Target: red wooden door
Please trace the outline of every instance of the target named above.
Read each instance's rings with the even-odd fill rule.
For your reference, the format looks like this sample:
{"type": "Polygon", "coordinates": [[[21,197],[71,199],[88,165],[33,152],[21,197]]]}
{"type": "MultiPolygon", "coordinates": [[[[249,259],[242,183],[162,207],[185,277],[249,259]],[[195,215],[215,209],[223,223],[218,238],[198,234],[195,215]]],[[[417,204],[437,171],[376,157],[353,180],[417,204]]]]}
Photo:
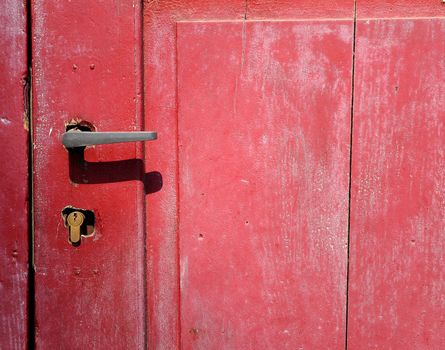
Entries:
{"type": "Polygon", "coordinates": [[[277,21],[286,15],[264,5],[241,2],[145,3],[142,23],[140,3],[58,3],[39,1],[32,5],[34,73],[33,97],[36,308],[36,345],[41,348],[141,348],[146,345],[155,349],[190,348],[343,348],[345,341],[348,192],[353,28],[353,3],[347,0],[334,10],[323,8],[300,15],[301,7],[285,2],[281,3],[298,21],[277,21]],[[82,156],[61,146],[61,135],[72,125],[88,126],[98,131],[158,130],[159,140],[151,144],[122,144],[87,147],[82,156]],[[70,246],[62,214],[71,207],[95,213],[94,235],[83,238],[80,247],[70,246]]]}
{"type": "Polygon", "coordinates": [[[321,5],[312,1],[231,1],[59,2],[40,0],[32,3],[33,106],[34,158],[35,339],[37,348],[158,349],[287,349],[406,348],[411,343],[423,349],[443,347],[443,275],[441,240],[443,199],[440,190],[443,141],[440,133],[443,77],[442,46],[436,43],[444,32],[442,19],[377,19],[381,17],[437,16],[443,9],[433,1],[391,6],[382,2],[342,1],[321,5]],[[60,142],[64,131],[74,126],[102,131],[157,130],[160,139],[149,144],[131,143],[87,147],[83,152],[67,151],[60,142]],[[79,247],[69,245],[65,214],[73,207],[94,216],[94,233],[82,239],[79,247]],[[402,284],[423,290],[405,293],[402,284]],[[398,179],[404,175],[413,177],[399,186],[398,179]],[[395,196],[402,205],[387,204],[395,196]],[[420,312],[423,322],[412,319],[420,312]],[[432,52],[419,61],[421,52],[432,52]],[[416,172],[416,163],[426,170],[416,172]],[[424,104],[426,96],[435,104],[424,104]],[[407,158],[400,158],[401,147],[407,158]]]}

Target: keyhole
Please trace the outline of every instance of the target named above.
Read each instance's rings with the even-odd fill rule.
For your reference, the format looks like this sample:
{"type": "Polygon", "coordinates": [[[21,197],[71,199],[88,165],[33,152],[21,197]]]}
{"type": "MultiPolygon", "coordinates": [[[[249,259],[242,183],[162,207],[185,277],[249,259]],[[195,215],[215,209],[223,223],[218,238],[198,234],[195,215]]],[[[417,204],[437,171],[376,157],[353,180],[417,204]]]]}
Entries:
{"type": "MultiPolygon", "coordinates": [[[[77,208],[70,206],[66,206],[62,211],[62,218],[64,222],[65,227],[70,231],[69,225],[67,221],[68,216],[71,214],[71,222],[73,226],[80,225],[74,228],[75,230],[79,230],[82,237],[89,237],[93,235],[95,231],[95,215],[93,211],[79,208],[77,208]]],[[[73,246],[77,247],[81,244],[79,240],[78,244],[73,244],[73,246]]]]}

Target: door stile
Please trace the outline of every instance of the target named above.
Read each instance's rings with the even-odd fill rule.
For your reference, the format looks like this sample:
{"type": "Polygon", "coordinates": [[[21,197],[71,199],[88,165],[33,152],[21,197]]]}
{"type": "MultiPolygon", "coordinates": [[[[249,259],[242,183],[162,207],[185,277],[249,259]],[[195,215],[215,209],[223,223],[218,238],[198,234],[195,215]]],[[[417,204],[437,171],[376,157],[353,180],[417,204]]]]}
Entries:
{"type": "Polygon", "coordinates": [[[40,348],[85,348],[93,346],[101,348],[142,348],[146,346],[146,325],[145,230],[144,201],[146,178],[143,169],[143,145],[132,143],[90,146],[81,151],[66,149],[62,143],[64,133],[74,127],[100,131],[122,131],[131,133],[143,127],[143,103],[141,1],[104,3],[86,1],[55,3],[50,1],[40,0],[32,3],[33,33],[33,76],[34,186],[36,325],[36,346],[40,348]],[[70,244],[71,230],[67,209],[75,212],[85,223],[80,245],[70,244]]]}

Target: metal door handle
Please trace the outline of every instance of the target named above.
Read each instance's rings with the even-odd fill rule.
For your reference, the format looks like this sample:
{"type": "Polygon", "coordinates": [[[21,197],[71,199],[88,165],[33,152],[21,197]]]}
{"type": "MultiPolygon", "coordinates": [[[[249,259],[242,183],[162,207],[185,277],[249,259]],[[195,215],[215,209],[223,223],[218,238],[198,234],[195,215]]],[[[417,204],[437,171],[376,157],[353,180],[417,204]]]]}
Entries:
{"type": "Polygon", "coordinates": [[[126,142],[149,141],[157,139],[157,133],[152,131],[144,132],[146,131],[126,132],[95,132],[75,130],[73,129],[64,133],[62,139],[62,144],[67,148],[72,148],[83,147],[93,145],[120,143],[126,142]]]}

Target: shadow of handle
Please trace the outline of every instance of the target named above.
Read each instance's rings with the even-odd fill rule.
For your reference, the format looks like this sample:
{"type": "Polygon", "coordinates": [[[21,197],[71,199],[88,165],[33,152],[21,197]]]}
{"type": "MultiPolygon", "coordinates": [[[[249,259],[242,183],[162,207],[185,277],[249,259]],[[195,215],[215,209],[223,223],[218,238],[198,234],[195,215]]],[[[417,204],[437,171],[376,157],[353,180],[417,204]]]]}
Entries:
{"type": "Polygon", "coordinates": [[[85,160],[84,152],[84,148],[69,149],[69,175],[72,182],[79,184],[92,184],[111,183],[138,180],[143,182],[145,194],[155,193],[161,190],[163,185],[162,175],[158,172],[154,172],[144,173],[144,162],[140,159],[130,159],[117,161],[103,162],[89,162],[85,160]]]}

